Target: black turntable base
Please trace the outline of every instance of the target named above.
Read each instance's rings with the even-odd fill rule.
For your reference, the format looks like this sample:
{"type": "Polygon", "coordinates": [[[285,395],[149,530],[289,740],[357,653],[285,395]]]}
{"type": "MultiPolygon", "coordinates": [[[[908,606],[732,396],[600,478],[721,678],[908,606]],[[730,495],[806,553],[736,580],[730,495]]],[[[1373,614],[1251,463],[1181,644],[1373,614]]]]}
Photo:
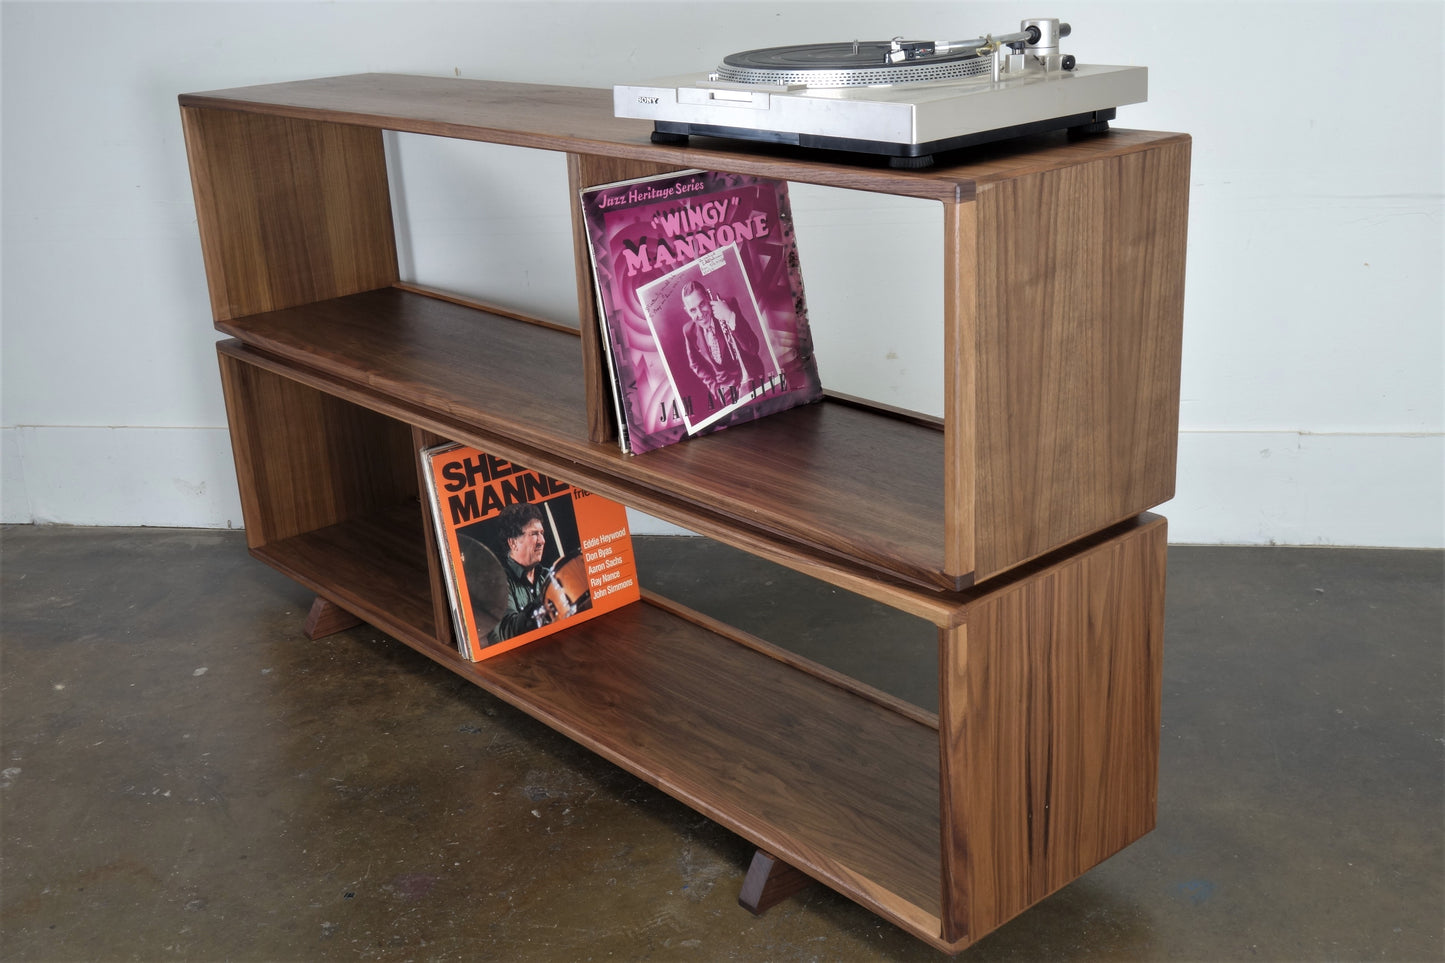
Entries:
{"type": "Polygon", "coordinates": [[[670,121],[655,121],[651,141],[657,144],[685,144],[691,136],[704,136],[879,156],[886,159],[890,167],[901,169],[923,169],[933,165],[937,155],[1001,140],[1067,129],[1072,138],[1108,132],[1109,122],[1116,117],[1116,108],[1106,108],[1085,113],[1031,122],[917,144],[887,142],[800,132],[774,131],[670,121]]]}

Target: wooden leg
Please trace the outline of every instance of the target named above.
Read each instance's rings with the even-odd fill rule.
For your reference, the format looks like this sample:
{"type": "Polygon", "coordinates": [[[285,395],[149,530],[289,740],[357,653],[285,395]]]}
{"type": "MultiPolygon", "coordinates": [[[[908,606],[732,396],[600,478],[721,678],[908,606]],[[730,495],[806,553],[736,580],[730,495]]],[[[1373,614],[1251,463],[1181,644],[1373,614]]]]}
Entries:
{"type": "Polygon", "coordinates": [[[810,877],[759,848],[755,853],[739,895],[739,904],[758,916],[773,905],[801,890],[812,882],[810,877]]]}
{"type": "Polygon", "coordinates": [[[363,620],[318,595],[313,603],[305,623],[304,632],[308,639],[315,640],[360,624],[363,620]]]}

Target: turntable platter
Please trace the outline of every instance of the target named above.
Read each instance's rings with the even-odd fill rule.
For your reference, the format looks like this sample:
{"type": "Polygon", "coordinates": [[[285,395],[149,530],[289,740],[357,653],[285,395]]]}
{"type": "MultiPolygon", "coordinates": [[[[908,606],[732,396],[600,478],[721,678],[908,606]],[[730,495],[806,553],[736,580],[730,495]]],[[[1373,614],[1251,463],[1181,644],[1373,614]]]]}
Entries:
{"type": "Polygon", "coordinates": [[[897,48],[891,41],[859,41],[855,42],[796,45],[759,49],[727,55],[716,71],[719,81],[777,86],[844,87],[959,79],[990,74],[991,59],[978,56],[975,50],[950,55],[944,54],[931,56],[924,62],[909,60],[890,62],[889,55],[897,48]]]}

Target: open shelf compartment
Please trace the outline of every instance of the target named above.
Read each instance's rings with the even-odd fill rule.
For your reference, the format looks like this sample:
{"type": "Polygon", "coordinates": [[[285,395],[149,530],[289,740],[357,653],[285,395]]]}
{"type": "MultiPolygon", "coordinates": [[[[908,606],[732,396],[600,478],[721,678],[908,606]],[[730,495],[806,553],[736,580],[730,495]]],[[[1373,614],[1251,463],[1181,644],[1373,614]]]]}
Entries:
{"type": "Polygon", "coordinates": [[[889,413],[832,401],[805,406],[639,456],[624,454],[616,444],[592,442],[586,434],[579,337],[555,326],[515,319],[398,288],[382,289],[219,322],[218,327],[256,349],[347,384],[381,404],[388,400],[406,406],[409,418],[429,417],[532,449],[544,459],[563,459],[579,483],[602,481],[601,493],[645,491],[771,535],[781,555],[802,546],[919,585],[952,586],[944,575],[943,432],[889,413]]]}
{"type": "Polygon", "coordinates": [[[495,658],[455,667],[488,690],[803,871],[927,940],[938,940],[940,896],[938,733],[934,728],[859,693],[831,683],[697,623],[663,599],[650,598],[495,658]]]}
{"type": "Polygon", "coordinates": [[[251,549],[253,555],[371,625],[398,638],[441,645],[432,599],[428,561],[424,555],[421,506],[414,501],[251,549]]]}
{"type": "Polygon", "coordinates": [[[409,425],[222,352],[218,353],[248,541],[252,554],[364,620],[410,640],[438,640],[424,518],[420,501],[413,430],[409,425]]]}

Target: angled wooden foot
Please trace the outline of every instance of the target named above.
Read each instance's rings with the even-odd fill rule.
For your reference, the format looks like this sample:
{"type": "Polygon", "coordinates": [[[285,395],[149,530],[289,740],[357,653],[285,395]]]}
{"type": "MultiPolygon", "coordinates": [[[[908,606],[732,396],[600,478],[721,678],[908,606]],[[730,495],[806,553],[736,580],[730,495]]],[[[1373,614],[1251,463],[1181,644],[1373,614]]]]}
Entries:
{"type": "Polygon", "coordinates": [[[313,603],[305,623],[304,632],[308,639],[315,640],[360,624],[362,620],[326,599],[318,596],[313,603]]]}
{"type": "Polygon", "coordinates": [[[755,853],[739,895],[739,904],[755,915],[759,915],[773,905],[801,890],[812,882],[809,877],[790,865],[783,862],[771,854],[759,849],[755,853]]]}

